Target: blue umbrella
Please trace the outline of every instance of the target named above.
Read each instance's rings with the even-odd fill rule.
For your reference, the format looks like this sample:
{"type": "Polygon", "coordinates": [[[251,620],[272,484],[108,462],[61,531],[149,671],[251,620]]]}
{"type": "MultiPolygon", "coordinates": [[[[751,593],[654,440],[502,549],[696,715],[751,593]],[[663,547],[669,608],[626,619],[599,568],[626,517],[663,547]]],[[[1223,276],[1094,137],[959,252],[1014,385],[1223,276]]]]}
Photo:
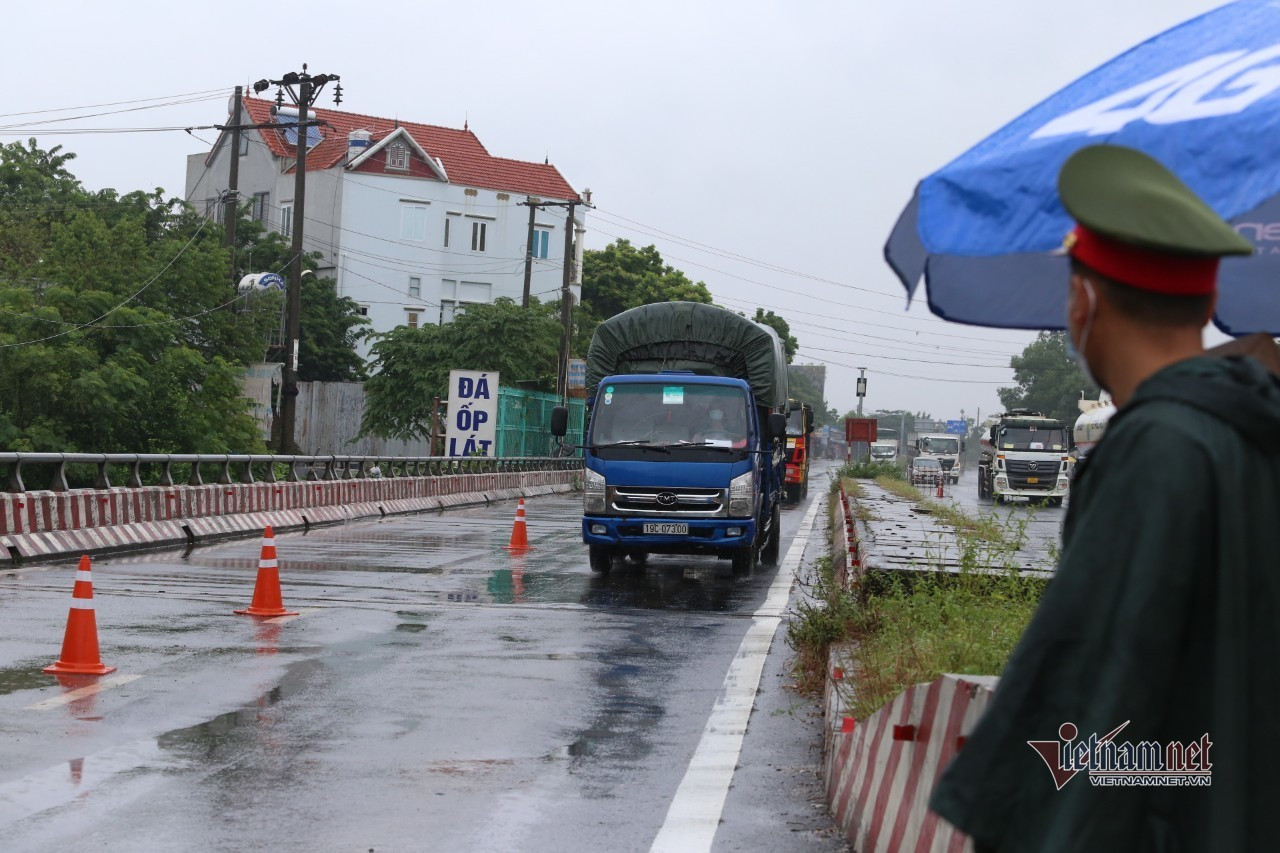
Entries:
{"type": "Polygon", "coordinates": [[[885,245],[885,256],[912,297],[923,277],[931,311],[949,320],[986,326],[1034,329],[1063,329],[1067,271],[1065,258],[1052,254],[1073,224],[1056,197],[1056,175],[1069,154],[1086,145],[1108,142],[1142,149],[1162,161],[1258,247],[1256,256],[1223,261],[1216,324],[1228,334],[1280,333],[1280,1],[1239,0],[1165,32],[1129,50],[1056,93],[921,182],[885,245]]]}

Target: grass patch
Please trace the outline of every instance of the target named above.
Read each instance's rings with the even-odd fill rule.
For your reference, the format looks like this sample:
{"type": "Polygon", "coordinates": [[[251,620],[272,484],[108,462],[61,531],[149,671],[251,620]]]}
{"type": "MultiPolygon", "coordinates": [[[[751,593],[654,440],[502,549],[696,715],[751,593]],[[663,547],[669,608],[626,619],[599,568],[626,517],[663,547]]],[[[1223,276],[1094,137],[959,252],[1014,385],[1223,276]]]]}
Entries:
{"type": "Polygon", "coordinates": [[[1002,517],[993,512],[981,513],[975,517],[952,505],[926,499],[923,503],[936,518],[955,529],[959,536],[969,535],[987,543],[1012,546],[1012,550],[1019,550],[1026,540],[1026,529],[1031,519],[1029,515],[1019,514],[1002,517]]]}
{"type": "MultiPolygon", "coordinates": [[[[830,558],[820,558],[800,580],[807,592],[788,628],[788,642],[796,654],[795,673],[798,689],[815,693],[823,688],[831,643],[852,642],[847,702],[855,718],[864,719],[913,684],[931,681],[943,673],[999,674],[1036,607],[1045,586],[1044,578],[1021,576],[1017,552],[1025,537],[1026,519],[1000,518],[994,514],[976,519],[951,507],[931,506],[954,529],[960,552],[960,572],[941,572],[940,559],[932,557],[926,562],[937,569],[918,573],[884,572],[866,576],[860,586],[847,590],[835,579],[830,558]]],[[[897,481],[897,489],[877,480],[880,486],[910,499],[910,485],[897,481]]]]}
{"type": "Polygon", "coordinates": [[[875,477],[876,484],[886,491],[899,497],[908,500],[918,502],[924,500],[924,495],[917,489],[903,479],[884,475],[875,477]]]}
{"type": "Polygon", "coordinates": [[[833,642],[842,641],[857,632],[861,617],[861,607],[854,593],[844,588],[835,576],[831,557],[824,556],[818,558],[798,580],[808,595],[800,598],[796,606],[796,617],[788,623],[787,640],[796,655],[793,668],[797,688],[804,693],[815,694],[821,692],[825,678],[830,647],[833,642]]]}
{"type": "Polygon", "coordinates": [[[905,481],[906,477],[905,468],[899,461],[880,461],[876,462],[862,462],[846,463],[836,472],[838,477],[844,478],[877,479],[884,477],[905,481]]]}
{"type": "Polygon", "coordinates": [[[866,595],[845,639],[854,640],[851,696],[847,696],[853,717],[864,719],[913,684],[932,681],[943,673],[999,674],[1036,607],[1044,582],[1012,574],[996,577],[980,575],[928,575],[906,579],[897,574],[884,578],[875,594],[866,595]]]}

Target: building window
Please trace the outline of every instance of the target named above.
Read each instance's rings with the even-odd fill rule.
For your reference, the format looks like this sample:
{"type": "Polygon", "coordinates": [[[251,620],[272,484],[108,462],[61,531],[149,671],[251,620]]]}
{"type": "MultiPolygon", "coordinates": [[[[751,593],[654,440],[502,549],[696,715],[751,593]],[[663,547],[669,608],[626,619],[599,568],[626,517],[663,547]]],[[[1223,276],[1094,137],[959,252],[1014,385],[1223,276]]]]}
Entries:
{"type": "Polygon", "coordinates": [[[246,156],[248,153],[250,139],[247,134],[242,133],[240,137],[239,156],[246,156]]]}
{"type": "Polygon", "coordinates": [[[251,217],[254,222],[266,222],[267,216],[269,193],[265,192],[253,194],[251,210],[251,217]]]}
{"type": "Polygon", "coordinates": [[[471,250],[477,252],[486,252],[487,222],[472,222],[471,250]]]}
{"type": "Polygon", "coordinates": [[[532,257],[540,259],[548,259],[549,253],[550,231],[542,229],[535,229],[532,244],[532,257]]]}
{"type": "Polygon", "coordinates": [[[419,327],[419,312],[415,311],[407,311],[406,314],[407,319],[405,324],[409,327],[415,329],[419,327]]]}
{"type": "Polygon", "coordinates": [[[410,205],[402,205],[401,232],[401,239],[421,242],[426,240],[426,230],[427,210],[426,206],[410,205]]]}
{"type": "Polygon", "coordinates": [[[357,306],[357,311],[360,316],[367,317],[369,313],[369,306],[365,304],[361,304],[357,306]]]}
{"type": "Polygon", "coordinates": [[[443,247],[448,249],[450,240],[450,225],[451,221],[449,217],[446,215],[444,225],[444,232],[443,247]]]}
{"type": "Polygon", "coordinates": [[[204,214],[206,218],[216,218],[220,204],[220,203],[218,198],[208,198],[204,200],[204,214]]]}
{"type": "Polygon", "coordinates": [[[421,281],[420,277],[413,277],[409,277],[408,294],[412,297],[421,297],[421,281]]]}
{"type": "Polygon", "coordinates": [[[292,202],[282,204],[280,208],[280,233],[285,236],[291,236],[292,232],[292,202]]]}
{"type": "Polygon", "coordinates": [[[407,147],[402,143],[397,142],[389,146],[387,150],[387,168],[394,169],[404,170],[408,169],[409,164],[407,147]]]}

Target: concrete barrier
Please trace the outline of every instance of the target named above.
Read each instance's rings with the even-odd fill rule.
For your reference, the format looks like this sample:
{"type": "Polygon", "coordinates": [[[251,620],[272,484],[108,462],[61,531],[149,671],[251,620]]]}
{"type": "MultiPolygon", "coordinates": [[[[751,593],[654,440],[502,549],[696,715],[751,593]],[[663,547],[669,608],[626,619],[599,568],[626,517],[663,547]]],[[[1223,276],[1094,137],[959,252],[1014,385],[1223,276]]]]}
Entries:
{"type": "Polygon", "coordinates": [[[573,469],[368,479],[218,484],[0,493],[0,563],[12,560],[41,561],[74,556],[187,545],[258,533],[269,524],[279,531],[385,515],[421,512],[571,491],[581,474],[573,469]]]}
{"type": "Polygon", "coordinates": [[[884,853],[974,850],[969,838],[927,809],[928,798],[941,773],[963,744],[989,702],[999,678],[993,676],[943,675],[934,681],[913,686],[865,720],[852,720],[844,709],[841,679],[832,677],[838,667],[842,675],[847,663],[837,650],[827,685],[827,718],[824,766],[828,806],[853,848],[861,853],[884,853]]]}

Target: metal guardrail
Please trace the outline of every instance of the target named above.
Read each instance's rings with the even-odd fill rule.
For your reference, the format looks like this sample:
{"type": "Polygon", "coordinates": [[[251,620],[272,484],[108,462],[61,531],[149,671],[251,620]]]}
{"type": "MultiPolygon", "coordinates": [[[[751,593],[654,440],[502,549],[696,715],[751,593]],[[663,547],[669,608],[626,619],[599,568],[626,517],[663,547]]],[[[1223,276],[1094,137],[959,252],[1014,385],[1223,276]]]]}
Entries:
{"type": "Polygon", "coordinates": [[[276,466],[287,466],[286,482],[367,479],[375,465],[383,479],[419,476],[440,476],[476,473],[508,473],[578,469],[583,464],[581,458],[516,457],[512,458],[459,457],[318,456],[224,454],[117,454],[0,452],[0,463],[9,465],[8,491],[26,492],[22,468],[29,465],[55,465],[49,488],[54,491],[69,491],[66,475],[67,465],[97,465],[94,489],[112,488],[107,466],[117,465],[128,466],[127,488],[142,488],[142,466],[162,466],[158,486],[174,486],[173,465],[191,465],[187,485],[205,485],[200,469],[202,465],[217,465],[219,474],[213,482],[221,485],[258,482],[253,470],[255,465],[266,467],[261,482],[279,482],[276,466]],[[233,465],[239,470],[233,479],[233,465]]]}

